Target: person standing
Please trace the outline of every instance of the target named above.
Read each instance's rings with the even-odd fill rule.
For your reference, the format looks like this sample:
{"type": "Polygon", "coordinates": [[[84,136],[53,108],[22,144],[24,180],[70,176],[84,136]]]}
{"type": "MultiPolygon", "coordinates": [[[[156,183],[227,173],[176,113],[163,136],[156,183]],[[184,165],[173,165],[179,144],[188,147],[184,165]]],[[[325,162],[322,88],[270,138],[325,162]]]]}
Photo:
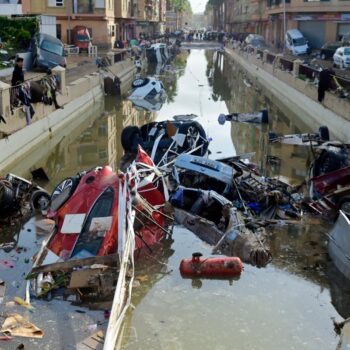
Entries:
{"type": "Polygon", "coordinates": [[[10,98],[11,108],[15,107],[19,104],[18,97],[19,92],[20,88],[20,85],[24,83],[24,78],[23,65],[24,61],[22,57],[17,57],[16,60],[14,69],[12,74],[11,85],[12,87],[10,91],[10,98]]]}

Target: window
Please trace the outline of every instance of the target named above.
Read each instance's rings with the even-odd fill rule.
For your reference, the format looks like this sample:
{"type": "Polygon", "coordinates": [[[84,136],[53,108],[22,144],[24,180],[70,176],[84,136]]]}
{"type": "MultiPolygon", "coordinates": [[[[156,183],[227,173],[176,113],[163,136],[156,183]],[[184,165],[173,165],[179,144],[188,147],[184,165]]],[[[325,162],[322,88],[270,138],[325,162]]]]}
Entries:
{"type": "Polygon", "coordinates": [[[60,45],[49,41],[47,40],[43,40],[41,44],[41,49],[54,54],[58,55],[63,56],[63,46],[60,45]]]}
{"type": "Polygon", "coordinates": [[[51,7],[63,7],[64,5],[64,0],[48,0],[48,6],[51,7]]]}
{"type": "Polygon", "coordinates": [[[110,25],[109,28],[109,35],[112,37],[116,36],[115,35],[115,25],[110,25]]]}

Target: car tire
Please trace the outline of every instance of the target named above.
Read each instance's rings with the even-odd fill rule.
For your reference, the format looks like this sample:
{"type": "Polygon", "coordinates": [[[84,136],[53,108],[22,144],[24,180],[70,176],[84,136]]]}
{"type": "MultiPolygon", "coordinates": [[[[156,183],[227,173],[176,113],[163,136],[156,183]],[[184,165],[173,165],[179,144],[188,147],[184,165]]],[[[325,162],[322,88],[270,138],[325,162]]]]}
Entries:
{"type": "Polygon", "coordinates": [[[135,79],[132,83],[132,88],[139,88],[144,86],[147,85],[150,80],[148,79],[150,78],[137,78],[139,79],[135,79]]]}
{"type": "Polygon", "coordinates": [[[141,138],[141,133],[140,129],[136,126],[127,126],[127,127],[123,129],[121,136],[121,143],[123,148],[125,152],[133,152],[138,151],[133,149],[133,147],[135,143],[134,141],[135,137],[137,137],[141,138]]]}
{"type": "Polygon", "coordinates": [[[50,194],[45,191],[41,190],[37,190],[32,193],[30,201],[30,205],[33,212],[34,211],[41,210],[39,211],[47,210],[49,207],[51,198],[50,194]]]}
{"type": "Polygon", "coordinates": [[[202,156],[206,154],[208,147],[208,143],[207,139],[206,134],[203,128],[198,122],[193,121],[189,123],[184,123],[179,126],[179,130],[178,132],[186,135],[184,143],[180,151],[185,152],[196,147],[202,144],[204,146],[190,154],[202,156]]]}
{"type": "Polygon", "coordinates": [[[329,141],[330,139],[329,130],[327,126],[320,126],[319,129],[319,134],[323,142],[324,141],[329,141]]]}
{"type": "Polygon", "coordinates": [[[343,197],[345,198],[341,198],[338,204],[338,210],[342,210],[347,217],[350,217],[350,197],[343,197]]]}

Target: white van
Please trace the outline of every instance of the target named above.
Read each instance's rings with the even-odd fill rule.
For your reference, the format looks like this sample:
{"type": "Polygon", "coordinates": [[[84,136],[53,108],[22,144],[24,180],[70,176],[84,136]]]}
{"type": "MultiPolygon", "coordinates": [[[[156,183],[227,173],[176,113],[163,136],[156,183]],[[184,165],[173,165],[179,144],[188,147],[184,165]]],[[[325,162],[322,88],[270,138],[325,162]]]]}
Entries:
{"type": "Polygon", "coordinates": [[[306,39],[301,32],[297,29],[289,29],[285,34],[285,38],[286,48],[291,51],[292,54],[297,55],[305,54],[309,52],[309,47],[308,43],[306,39]]]}

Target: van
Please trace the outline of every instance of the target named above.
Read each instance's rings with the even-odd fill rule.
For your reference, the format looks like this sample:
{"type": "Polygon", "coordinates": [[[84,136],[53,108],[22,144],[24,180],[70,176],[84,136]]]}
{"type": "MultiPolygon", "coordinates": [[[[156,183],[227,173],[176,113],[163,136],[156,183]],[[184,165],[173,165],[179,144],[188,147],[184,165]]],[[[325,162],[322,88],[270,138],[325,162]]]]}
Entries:
{"type": "Polygon", "coordinates": [[[32,62],[33,68],[43,70],[51,69],[59,65],[66,68],[66,60],[64,52],[64,47],[61,41],[55,37],[47,34],[38,33],[34,35],[31,43],[32,57],[32,62]]]}
{"type": "Polygon", "coordinates": [[[91,39],[89,31],[87,27],[83,26],[75,26],[72,31],[73,37],[73,42],[74,46],[78,47],[80,51],[86,50],[87,52],[91,41],[91,39]]]}
{"type": "Polygon", "coordinates": [[[286,47],[291,53],[295,55],[299,55],[309,53],[310,48],[306,39],[301,32],[297,29],[290,29],[292,30],[288,30],[285,34],[285,39],[286,47]]]}

